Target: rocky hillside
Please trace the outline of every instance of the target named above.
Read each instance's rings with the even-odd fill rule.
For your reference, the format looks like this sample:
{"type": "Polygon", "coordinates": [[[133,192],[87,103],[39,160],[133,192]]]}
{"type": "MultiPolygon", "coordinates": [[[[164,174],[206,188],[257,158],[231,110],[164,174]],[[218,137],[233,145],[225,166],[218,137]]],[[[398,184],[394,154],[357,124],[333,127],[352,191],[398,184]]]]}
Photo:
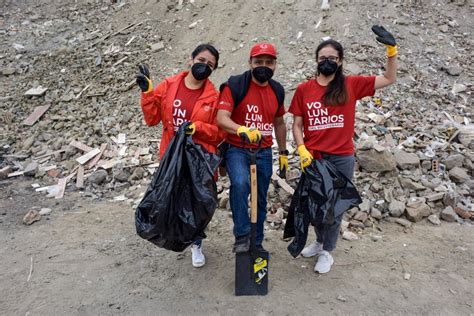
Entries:
{"type": "MultiPolygon", "coordinates": [[[[364,203],[347,214],[346,220],[356,229],[369,225],[374,219],[391,218],[406,226],[427,216],[436,224],[440,217],[461,222],[472,218],[474,139],[472,100],[473,60],[473,4],[469,1],[434,0],[430,1],[330,1],[329,8],[322,10],[320,1],[264,0],[256,2],[231,0],[149,1],[3,1],[0,19],[0,177],[11,184],[19,176],[35,176],[40,187],[59,198],[64,191],[85,190],[95,196],[113,196],[134,201],[140,193],[128,194],[141,185],[143,191],[153,170],[161,127],[147,128],[143,122],[139,102],[139,91],[134,82],[138,63],[146,62],[150,67],[154,82],[184,69],[191,50],[201,42],[211,42],[221,51],[220,67],[211,78],[217,86],[230,75],[246,70],[249,49],[255,42],[264,40],[274,43],[279,51],[277,77],[287,89],[287,106],[297,85],[315,73],[314,50],[323,37],[329,36],[342,42],[346,50],[345,68],[351,74],[382,74],[386,51],[376,40],[370,29],[373,24],[382,24],[393,33],[399,44],[399,80],[395,85],[377,93],[376,97],[362,100],[358,106],[356,139],[358,163],[356,182],[364,198],[364,203]],[[97,150],[81,167],[76,159],[93,150],[97,150]]],[[[273,219],[278,223],[283,221],[289,200],[276,193],[273,201],[281,210],[273,219]]],[[[294,186],[297,178],[297,157],[293,157],[294,171],[288,182],[294,186]]],[[[226,207],[224,192],[221,206],[226,207]]],[[[222,190],[227,186],[223,179],[222,190]]]]}

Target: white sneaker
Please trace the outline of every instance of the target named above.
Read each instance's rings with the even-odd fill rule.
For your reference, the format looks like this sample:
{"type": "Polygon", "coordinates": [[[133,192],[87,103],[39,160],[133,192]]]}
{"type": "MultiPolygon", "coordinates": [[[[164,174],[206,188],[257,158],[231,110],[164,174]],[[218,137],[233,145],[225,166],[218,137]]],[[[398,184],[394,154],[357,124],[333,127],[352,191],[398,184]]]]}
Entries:
{"type": "Polygon", "coordinates": [[[194,244],[191,246],[192,258],[192,265],[197,268],[201,267],[205,265],[205,257],[203,253],[202,252],[202,246],[198,246],[194,244]]]}
{"type": "Polygon", "coordinates": [[[329,252],[322,250],[324,251],[320,252],[319,256],[314,268],[314,271],[321,274],[329,272],[334,262],[333,258],[329,252]]]}
{"type": "Polygon", "coordinates": [[[315,241],[306,247],[302,250],[301,255],[304,257],[312,257],[319,254],[323,251],[323,245],[319,243],[316,241],[315,241]]]}

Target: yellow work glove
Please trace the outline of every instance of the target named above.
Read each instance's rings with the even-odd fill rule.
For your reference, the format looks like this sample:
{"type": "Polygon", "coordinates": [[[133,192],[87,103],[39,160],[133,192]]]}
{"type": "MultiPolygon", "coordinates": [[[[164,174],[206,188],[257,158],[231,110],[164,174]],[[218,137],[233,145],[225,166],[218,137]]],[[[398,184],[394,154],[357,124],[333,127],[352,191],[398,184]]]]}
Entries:
{"type": "Polygon", "coordinates": [[[372,25],[372,31],[377,35],[376,40],[381,43],[382,43],[387,46],[386,47],[387,57],[392,57],[396,55],[397,55],[397,48],[395,39],[391,33],[386,30],[383,26],[374,25],[373,27],[372,25]]]}
{"type": "Polygon", "coordinates": [[[237,135],[242,138],[243,141],[249,143],[256,143],[260,141],[262,137],[260,131],[257,129],[253,128],[249,128],[245,126],[240,126],[237,130],[237,135]]]}
{"type": "Polygon", "coordinates": [[[288,158],[288,150],[284,150],[279,152],[279,176],[282,178],[286,178],[286,171],[287,171],[289,167],[288,158]]]}
{"type": "Polygon", "coordinates": [[[196,129],[195,123],[191,123],[190,125],[186,127],[185,133],[188,135],[193,135],[195,133],[196,129]]]}
{"type": "Polygon", "coordinates": [[[297,149],[300,157],[300,161],[301,169],[304,173],[305,172],[305,168],[309,166],[311,163],[313,159],[313,157],[311,153],[307,150],[304,144],[300,145],[299,145],[297,149]]]}

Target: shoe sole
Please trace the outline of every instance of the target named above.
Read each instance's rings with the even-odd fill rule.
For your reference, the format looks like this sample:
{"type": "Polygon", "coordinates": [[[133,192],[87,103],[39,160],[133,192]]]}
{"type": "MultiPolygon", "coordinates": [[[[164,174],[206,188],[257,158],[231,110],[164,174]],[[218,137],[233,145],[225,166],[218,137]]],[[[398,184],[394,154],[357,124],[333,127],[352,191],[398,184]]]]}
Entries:
{"type": "Polygon", "coordinates": [[[301,253],[302,256],[306,258],[310,258],[318,255],[322,252],[322,250],[318,252],[313,254],[308,255],[304,255],[306,254],[301,253]]]}
{"type": "Polygon", "coordinates": [[[334,260],[335,259],[331,258],[331,263],[328,270],[326,271],[319,271],[315,269],[314,272],[320,274],[324,274],[330,272],[333,264],[334,264],[334,260]]]}
{"type": "Polygon", "coordinates": [[[198,264],[192,263],[193,267],[196,268],[200,268],[204,266],[205,265],[205,261],[203,262],[198,264]]]}

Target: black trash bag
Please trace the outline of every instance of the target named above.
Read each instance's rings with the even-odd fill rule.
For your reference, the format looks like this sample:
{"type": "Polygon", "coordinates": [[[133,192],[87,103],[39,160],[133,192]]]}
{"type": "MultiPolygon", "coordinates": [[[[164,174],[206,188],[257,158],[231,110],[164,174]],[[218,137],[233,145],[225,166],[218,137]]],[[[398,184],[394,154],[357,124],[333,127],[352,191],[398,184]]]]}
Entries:
{"type": "Polygon", "coordinates": [[[362,201],[353,183],[345,176],[329,161],[323,159],[321,160],[313,160],[312,164],[305,169],[305,173],[303,173],[293,195],[284,230],[284,238],[295,237],[288,247],[288,250],[293,257],[297,257],[303,249],[306,243],[308,234],[308,229],[310,222],[314,227],[317,223],[321,223],[333,224],[336,218],[352,207],[359,205],[362,201]]]}
{"type": "Polygon", "coordinates": [[[217,199],[217,190],[214,178],[214,173],[220,161],[219,156],[209,153],[199,145],[194,143],[191,136],[185,134],[185,130],[189,123],[182,125],[168,146],[158,169],[155,173],[151,182],[142,200],[138,206],[135,213],[136,230],[138,235],[160,247],[170,250],[180,252],[196,240],[206,238],[204,230],[210,221],[218,204],[217,199]]]}

